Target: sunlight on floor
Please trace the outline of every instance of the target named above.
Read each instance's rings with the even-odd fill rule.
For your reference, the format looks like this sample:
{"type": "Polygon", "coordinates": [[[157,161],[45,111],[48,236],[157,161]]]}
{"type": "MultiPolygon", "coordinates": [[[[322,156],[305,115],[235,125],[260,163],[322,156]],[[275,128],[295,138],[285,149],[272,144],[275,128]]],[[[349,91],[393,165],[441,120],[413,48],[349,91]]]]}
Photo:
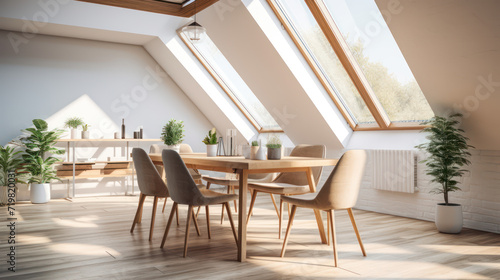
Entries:
{"type": "Polygon", "coordinates": [[[49,249],[59,253],[62,253],[75,255],[98,256],[104,256],[111,255],[115,257],[122,255],[114,249],[108,247],[97,245],[80,244],[74,243],[59,243],[57,244],[49,245],[48,248],[49,249]]]}
{"type": "Polygon", "coordinates": [[[91,221],[99,220],[97,216],[85,216],[83,217],[77,218],[73,220],[68,220],[57,218],[53,218],[52,221],[57,224],[61,226],[65,226],[79,228],[95,228],[99,226],[91,221]]]}

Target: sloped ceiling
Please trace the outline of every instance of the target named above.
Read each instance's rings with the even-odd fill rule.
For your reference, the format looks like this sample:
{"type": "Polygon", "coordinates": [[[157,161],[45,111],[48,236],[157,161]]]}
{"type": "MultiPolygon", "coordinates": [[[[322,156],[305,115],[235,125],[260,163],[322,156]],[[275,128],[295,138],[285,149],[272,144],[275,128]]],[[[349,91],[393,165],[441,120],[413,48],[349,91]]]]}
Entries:
{"type": "Polygon", "coordinates": [[[500,130],[498,126],[500,116],[500,0],[439,0],[402,0],[398,1],[388,0],[376,0],[377,5],[384,15],[386,21],[421,88],[435,113],[441,115],[454,111],[460,111],[465,115],[463,127],[475,148],[486,150],[500,150],[500,130]]]}

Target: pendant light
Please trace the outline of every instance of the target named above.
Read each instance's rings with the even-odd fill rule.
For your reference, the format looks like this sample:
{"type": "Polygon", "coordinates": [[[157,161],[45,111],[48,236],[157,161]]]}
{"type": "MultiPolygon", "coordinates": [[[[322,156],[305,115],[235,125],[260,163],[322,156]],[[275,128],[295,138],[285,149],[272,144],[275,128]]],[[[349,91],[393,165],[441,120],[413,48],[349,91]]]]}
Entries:
{"type": "Polygon", "coordinates": [[[196,22],[196,12],[197,14],[196,5],[196,0],[194,2],[195,7],[194,22],[182,28],[182,31],[191,41],[196,42],[200,40],[202,36],[206,31],[206,29],[196,22]]]}

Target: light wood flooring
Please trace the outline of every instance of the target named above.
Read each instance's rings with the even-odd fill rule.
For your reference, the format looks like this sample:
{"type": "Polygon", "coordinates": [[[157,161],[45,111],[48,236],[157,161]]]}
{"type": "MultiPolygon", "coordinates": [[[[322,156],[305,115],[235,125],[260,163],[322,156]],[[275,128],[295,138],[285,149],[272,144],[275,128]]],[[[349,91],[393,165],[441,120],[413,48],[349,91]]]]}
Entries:
{"type": "Polygon", "coordinates": [[[15,273],[7,271],[6,259],[8,234],[6,224],[6,208],[1,207],[0,248],[0,278],[21,279],[269,279],[500,279],[500,235],[468,229],[457,235],[440,234],[436,231],[433,223],[360,210],[354,212],[368,256],[362,256],[346,211],[335,211],[340,268],[333,268],[333,254],[331,246],[321,245],[312,210],[298,208],[285,257],[279,258],[282,242],[277,237],[277,217],[269,197],[265,195],[259,195],[254,213],[248,228],[248,262],[242,263],[236,262],[236,247],[227,218],[220,226],[220,206],[211,206],[210,211],[212,239],[207,239],[204,209],[198,218],[202,234],[199,238],[192,227],[187,258],[183,258],[184,224],[187,207],[181,206],[181,225],[172,227],[164,249],[159,249],[172,201],[168,201],[165,214],[159,206],[152,243],[148,241],[152,202],[151,197],[146,200],[142,223],[137,226],[133,235],[129,231],[138,201],[138,196],[125,196],[77,198],[72,202],[64,200],[52,200],[49,204],[37,205],[26,203],[17,203],[16,253],[17,261],[15,273]]]}

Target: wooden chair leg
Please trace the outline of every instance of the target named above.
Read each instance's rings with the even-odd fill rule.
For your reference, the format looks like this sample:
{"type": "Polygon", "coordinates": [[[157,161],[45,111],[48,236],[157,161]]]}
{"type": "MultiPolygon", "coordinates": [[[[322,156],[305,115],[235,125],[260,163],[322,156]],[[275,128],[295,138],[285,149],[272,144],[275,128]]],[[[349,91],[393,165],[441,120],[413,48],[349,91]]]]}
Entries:
{"type": "Polygon", "coordinates": [[[282,251],[281,252],[280,257],[284,257],[289,236],[293,222],[294,217],[296,212],[297,207],[296,205],[292,205],[291,213],[289,219],[288,224],[283,243],[282,251]]]}
{"type": "Polygon", "coordinates": [[[207,182],[206,189],[209,189],[211,184],[210,182],[207,182]]]}
{"type": "Polygon", "coordinates": [[[358,240],[359,245],[360,245],[363,256],[366,256],[366,254],[358,229],[356,225],[352,210],[352,208],[348,208],[350,209],[347,209],[352,224],[358,240]]]}
{"type": "Polygon", "coordinates": [[[210,221],[209,212],[209,206],[207,205],[206,207],[205,205],[206,213],[207,228],[208,234],[208,238],[211,239],[210,221]]]}
{"type": "Polygon", "coordinates": [[[280,197],[279,215],[279,239],[281,239],[282,229],[283,210],[283,201],[280,197]]]}
{"type": "Polygon", "coordinates": [[[327,211],[327,244],[329,247],[331,243],[330,228],[330,213],[331,212],[327,211]]]}
{"type": "Polygon", "coordinates": [[[162,213],[164,213],[167,201],[167,197],[165,197],[164,203],[162,211],[162,213]]]}
{"type": "Polygon", "coordinates": [[[192,213],[193,221],[195,226],[196,232],[197,230],[197,235],[200,236],[201,236],[201,231],[200,233],[199,225],[197,219],[196,215],[195,217],[194,209],[193,208],[192,213]]]}
{"type": "Polygon", "coordinates": [[[247,218],[247,226],[252,213],[255,202],[258,191],[254,190],[253,189],[252,196],[250,206],[249,205],[249,210],[247,218]]]}
{"type": "Polygon", "coordinates": [[[177,209],[177,203],[174,202],[171,210],[167,224],[163,237],[161,245],[162,246],[159,248],[163,248],[169,231],[172,221],[174,213],[178,212],[177,209]]]}
{"type": "Polygon", "coordinates": [[[280,213],[279,215],[279,212],[274,196],[271,192],[270,195],[270,196],[272,200],[274,207],[279,218],[280,213]]]}
{"type": "MultiPolygon", "coordinates": [[[[234,202],[235,212],[236,213],[238,212],[237,201],[237,200],[232,201],[234,202]]],[[[235,194],[235,190],[234,186],[231,186],[232,195],[233,194],[235,194]]]]}
{"type": "Polygon", "coordinates": [[[130,230],[130,233],[133,233],[134,228],[137,223],[140,223],[140,216],[142,216],[142,210],[144,202],[146,197],[145,195],[141,193],[139,199],[138,207],[136,213],[136,214],[134,218],[133,223],[130,230]]]}
{"type": "Polygon", "coordinates": [[[175,211],[176,216],[176,220],[177,226],[181,225],[179,223],[179,215],[178,206],[176,203],[176,213],[175,211]]]}
{"type": "Polygon", "coordinates": [[[223,224],[224,216],[224,214],[225,204],[222,204],[221,219],[220,223],[223,224]]]}
{"type": "Polygon", "coordinates": [[[233,234],[237,247],[239,247],[238,244],[237,235],[234,224],[232,217],[232,216],[228,201],[227,203],[226,201],[226,209],[228,214],[228,218],[230,222],[231,227],[233,232],[233,234]]]}
{"type": "Polygon", "coordinates": [[[334,262],[335,267],[338,267],[338,256],[336,244],[336,236],[334,220],[334,212],[333,210],[329,210],[329,212],[330,228],[332,239],[333,246],[334,262]]]}
{"type": "Polygon", "coordinates": [[[191,205],[189,205],[188,209],[186,226],[185,237],[184,248],[184,252],[183,257],[185,258],[187,255],[188,241],[190,225],[192,217],[194,217],[193,206],[191,205]]]}
{"type": "Polygon", "coordinates": [[[158,198],[156,195],[154,198],[152,213],[151,223],[150,228],[149,241],[151,241],[152,240],[154,225],[156,213],[157,208],[158,198]]]}

